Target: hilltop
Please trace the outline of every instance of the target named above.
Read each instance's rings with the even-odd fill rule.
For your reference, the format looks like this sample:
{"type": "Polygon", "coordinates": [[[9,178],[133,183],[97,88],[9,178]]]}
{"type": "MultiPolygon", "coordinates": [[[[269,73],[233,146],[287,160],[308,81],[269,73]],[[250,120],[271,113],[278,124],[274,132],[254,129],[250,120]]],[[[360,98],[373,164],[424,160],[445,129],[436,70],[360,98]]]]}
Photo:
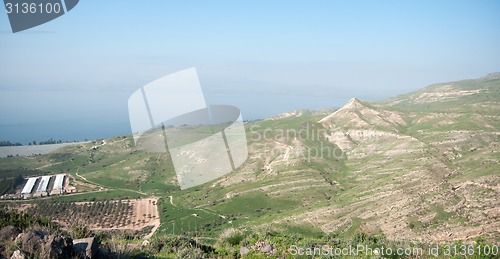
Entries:
{"type": "Polygon", "coordinates": [[[453,82],[434,84],[417,91],[387,99],[383,104],[394,107],[404,108],[410,110],[420,110],[450,112],[471,112],[487,114],[492,114],[499,109],[500,89],[498,86],[500,81],[500,73],[493,73],[477,79],[472,79],[453,82]]]}

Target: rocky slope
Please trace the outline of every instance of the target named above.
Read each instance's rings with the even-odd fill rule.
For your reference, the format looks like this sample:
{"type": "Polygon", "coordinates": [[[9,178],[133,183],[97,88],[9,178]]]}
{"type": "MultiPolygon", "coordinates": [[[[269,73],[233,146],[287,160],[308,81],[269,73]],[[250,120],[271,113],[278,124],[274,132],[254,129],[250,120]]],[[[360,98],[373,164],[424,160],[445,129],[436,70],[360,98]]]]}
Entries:
{"type": "Polygon", "coordinates": [[[290,124],[295,123],[296,129],[314,133],[305,137],[295,136],[283,137],[277,132],[274,138],[251,143],[251,157],[245,167],[213,185],[239,191],[227,191],[232,195],[247,195],[252,192],[264,192],[266,196],[298,201],[300,206],[308,209],[292,209],[273,218],[272,224],[309,226],[323,231],[344,233],[359,232],[382,233],[394,240],[415,240],[433,242],[456,240],[471,240],[480,236],[500,241],[500,198],[498,166],[499,162],[500,115],[500,74],[494,74],[478,79],[435,85],[411,94],[393,98],[381,103],[369,103],[353,98],[342,108],[314,122],[281,119],[281,123],[259,125],[259,130],[271,128],[287,132],[294,128],[290,124]],[[331,156],[317,156],[315,148],[333,151],[331,156]],[[257,184],[253,189],[242,187],[244,182],[257,184]],[[333,145],[328,147],[324,140],[333,145]],[[328,197],[321,201],[321,196],[328,197]]]}
{"type": "MultiPolygon", "coordinates": [[[[345,164],[362,183],[353,188],[361,188],[360,192],[367,192],[371,195],[358,201],[355,208],[348,208],[351,216],[355,215],[363,221],[365,228],[378,228],[392,239],[417,239],[423,241],[436,241],[469,239],[479,236],[489,236],[498,241],[500,197],[498,185],[500,178],[496,168],[498,164],[498,142],[500,134],[496,118],[484,116],[492,110],[481,111],[475,110],[465,113],[448,112],[423,111],[416,107],[412,109],[394,109],[403,102],[427,102],[435,104],[441,101],[448,102],[453,95],[454,101],[458,101],[459,96],[467,96],[471,93],[448,91],[454,87],[453,83],[433,88],[428,92],[413,94],[381,104],[368,105],[354,98],[336,112],[319,121],[330,130],[329,140],[344,150],[348,158],[345,164]],[[428,96],[441,96],[443,99],[433,99],[428,96]],[[442,90],[449,94],[436,94],[442,90]]],[[[332,222],[325,217],[325,228],[333,227],[340,222],[336,219],[332,222]]],[[[326,214],[331,213],[332,207],[321,211],[326,214]]],[[[477,88],[475,92],[483,92],[488,90],[477,88]]]]}

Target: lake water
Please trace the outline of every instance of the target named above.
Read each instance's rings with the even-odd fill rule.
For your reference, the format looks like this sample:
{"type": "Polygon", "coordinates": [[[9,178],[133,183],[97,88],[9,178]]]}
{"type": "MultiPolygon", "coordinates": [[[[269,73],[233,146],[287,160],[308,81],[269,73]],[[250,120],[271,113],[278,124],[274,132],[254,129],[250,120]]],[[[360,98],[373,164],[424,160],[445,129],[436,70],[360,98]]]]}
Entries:
{"type": "Polygon", "coordinates": [[[0,157],[6,157],[10,155],[17,156],[15,155],[24,156],[29,156],[35,154],[46,154],[66,146],[74,145],[78,145],[84,142],[77,142],[75,143],[66,143],[46,145],[23,146],[0,147],[0,157]]]}

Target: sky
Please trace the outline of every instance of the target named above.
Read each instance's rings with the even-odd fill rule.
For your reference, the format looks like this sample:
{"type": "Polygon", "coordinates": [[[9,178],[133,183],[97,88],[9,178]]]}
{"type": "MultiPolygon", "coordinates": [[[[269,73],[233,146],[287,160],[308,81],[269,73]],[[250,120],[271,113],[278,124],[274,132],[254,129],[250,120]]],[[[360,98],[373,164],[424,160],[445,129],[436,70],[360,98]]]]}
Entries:
{"type": "Polygon", "coordinates": [[[340,107],[353,97],[368,101],[378,101],[396,95],[410,92],[434,83],[481,77],[500,69],[500,1],[386,1],[248,1],[82,0],[74,9],[55,20],[22,32],[12,33],[5,10],[0,10],[0,140],[25,142],[48,139],[77,140],[108,137],[131,133],[127,107],[128,98],[136,90],[150,82],[169,74],[195,66],[208,104],[229,104],[241,108],[243,119],[258,119],[297,109],[319,109],[327,107],[340,107]]]}

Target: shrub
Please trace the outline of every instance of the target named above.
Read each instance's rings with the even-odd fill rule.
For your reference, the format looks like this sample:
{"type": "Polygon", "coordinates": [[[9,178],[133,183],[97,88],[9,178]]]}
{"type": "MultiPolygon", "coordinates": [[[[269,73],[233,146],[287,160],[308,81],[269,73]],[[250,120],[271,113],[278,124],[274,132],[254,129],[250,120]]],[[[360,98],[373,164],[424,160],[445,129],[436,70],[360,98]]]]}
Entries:
{"type": "Polygon", "coordinates": [[[175,258],[178,259],[196,259],[205,258],[205,254],[200,249],[196,248],[183,248],[185,249],[181,249],[177,254],[175,258]]]}
{"type": "Polygon", "coordinates": [[[218,241],[233,246],[239,245],[244,238],[242,231],[232,228],[228,228],[221,234],[218,241]]]}
{"type": "Polygon", "coordinates": [[[94,234],[87,226],[78,224],[73,224],[75,225],[72,225],[70,230],[70,234],[72,238],[77,239],[85,238],[94,236],[94,234]]]}

